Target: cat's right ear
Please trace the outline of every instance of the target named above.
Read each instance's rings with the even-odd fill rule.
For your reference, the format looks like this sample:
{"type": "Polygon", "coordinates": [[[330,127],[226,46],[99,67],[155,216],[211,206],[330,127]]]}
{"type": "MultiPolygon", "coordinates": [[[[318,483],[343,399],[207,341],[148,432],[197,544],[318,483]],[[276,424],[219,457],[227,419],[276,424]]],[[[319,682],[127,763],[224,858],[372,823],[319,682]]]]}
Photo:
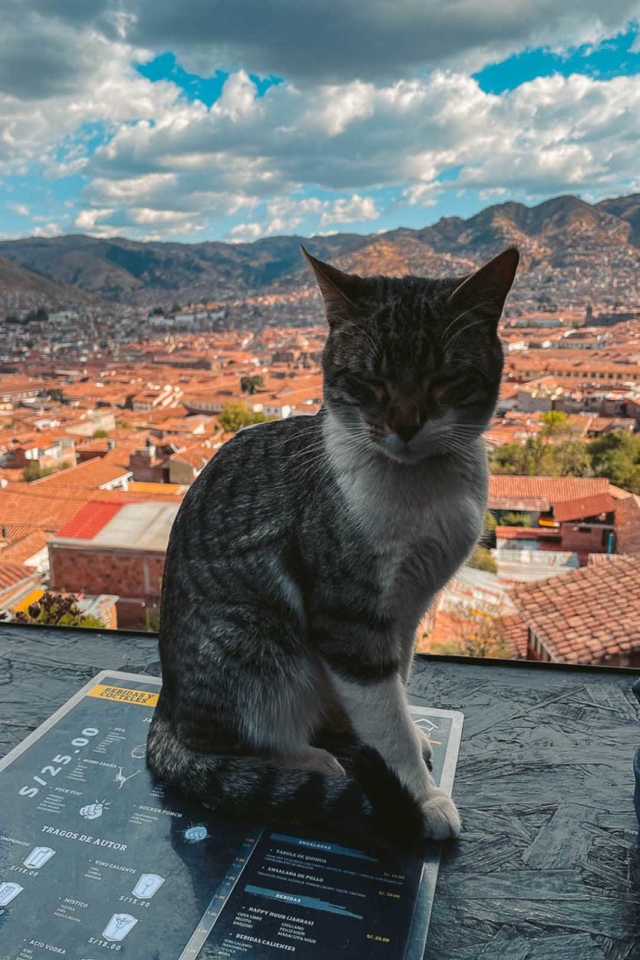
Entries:
{"type": "Polygon", "coordinates": [[[367,295],[367,285],[365,280],[359,276],[345,273],[313,256],[301,244],[301,251],[313,270],[324,301],[327,319],[330,325],[336,323],[352,314],[356,311],[358,301],[367,295]]]}

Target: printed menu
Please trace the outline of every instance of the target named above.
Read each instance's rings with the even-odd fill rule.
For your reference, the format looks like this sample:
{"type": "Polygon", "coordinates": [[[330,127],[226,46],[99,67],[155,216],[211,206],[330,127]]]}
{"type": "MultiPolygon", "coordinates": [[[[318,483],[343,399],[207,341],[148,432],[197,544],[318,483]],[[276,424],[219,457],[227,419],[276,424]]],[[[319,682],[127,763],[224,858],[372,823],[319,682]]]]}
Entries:
{"type": "MultiPolygon", "coordinates": [[[[116,955],[121,960],[209,960],[272,960],[289,956],[294,960],[318,960],[338,952],[343,960],[380,957],[386,960],[419,960],[424,949],[440,854],[436,844],[426,860],[411,857],[381,858],[377,852],[338,837],[290,828],[253,827],[214,817],[205,805],[180,798],[153,781],[145,766],[146,738],[161,684],[157,678],[103,671],[0,763],[0,960],[42,960],[56,956],[80,960],[96,960],[116,955]]],[[[427,732],[434,747],[434,776],[446,790],[451,790],[462,728],[461,713],[412,707],[415,722],[427,732]]]]}

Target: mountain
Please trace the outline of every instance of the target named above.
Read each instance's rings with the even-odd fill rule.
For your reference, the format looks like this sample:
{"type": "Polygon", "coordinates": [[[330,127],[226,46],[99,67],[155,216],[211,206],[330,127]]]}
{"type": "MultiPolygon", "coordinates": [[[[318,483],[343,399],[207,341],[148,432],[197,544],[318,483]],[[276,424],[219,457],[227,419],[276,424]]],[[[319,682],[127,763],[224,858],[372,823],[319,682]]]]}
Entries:
{"type": "Polygon", "coordinates": [[[43,305],[53,308],[73,305],[80,305],[91,300],[83,290],[66,287],[22,266],[7,257],[0,256],[0,308],[6,311],[27,309],[43,305]]]}
{"type": "Polygon", "coordinates": [[[80,235],[0,242],[0,291],[4,282],[1,264],[11,261],[24,269],[12,278],[13,289],[33,290],[49,281],[56,286],[40,289],[41,294],[55,298],[77,291],[102,300],[151,306],[204,301],[242,301],[268,294],[290,295],[292,303],[314,285],[299,250],[302,241],[316,254],[354,272],[400,274],[408,272],[429,276],[464,275],[508,245],[517,245],[524,261],[510,302],[542,306],[571,306],[594,302],[605,306],[634,297],[640,265],[640,194],[590,204],[574,196],[559,196],[532,207],[512,201],[492,206],[469,218],[450,217],[419,230],[404,228],[373,235],[339,234],[303,240],[298,237],[268,237],[252,243],[205,243],[139,242],[121,238],[103,239],[80,235]]]}

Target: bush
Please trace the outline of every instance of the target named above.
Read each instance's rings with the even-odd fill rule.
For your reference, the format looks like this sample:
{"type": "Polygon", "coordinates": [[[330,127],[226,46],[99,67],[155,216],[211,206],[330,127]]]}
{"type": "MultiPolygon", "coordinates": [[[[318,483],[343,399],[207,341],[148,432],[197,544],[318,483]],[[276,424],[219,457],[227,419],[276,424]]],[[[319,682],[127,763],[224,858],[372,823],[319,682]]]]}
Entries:
{"type": "Polygon", "coordinates": [[[270,420],[264,413],[249,411],[247,407],[242,403],[238,402],[231,402],[224,405],[223,409],[219,416],[219,421],[225,432],[235,433],[243,427],[266,422],[270,420]]]}
{"type": "Polygon", "coordinates": [[[92,437],[94,439],[99,439],[108,438],[108,432],[103,429],[97,429],[93,432],[92,437]]]}
{"type": "Polygon", "coordinates": [[[19,622],[61,626],[78,626],[87,628],[104,629],[105,625],[99,618],[83,614],[77,603],[75,595],[46,591],[39,600],[29,605],[26,611],[18,611],[15,619],[19,622]]]}
{"type": "Polygon", "coordinates": [[[50,475],[54,472],[52,468],[40,468],[36,462],[27,465],[23,470],[23,480],[26,482],[31,482],[50,475]]]}
{"type": "Polygon", "coordinates": [[[486,572],[497,573],[497,564],[491,553],[487,548],[477,545],[474,550],[470,558],[467,562],[470,567],[486,572]]]}

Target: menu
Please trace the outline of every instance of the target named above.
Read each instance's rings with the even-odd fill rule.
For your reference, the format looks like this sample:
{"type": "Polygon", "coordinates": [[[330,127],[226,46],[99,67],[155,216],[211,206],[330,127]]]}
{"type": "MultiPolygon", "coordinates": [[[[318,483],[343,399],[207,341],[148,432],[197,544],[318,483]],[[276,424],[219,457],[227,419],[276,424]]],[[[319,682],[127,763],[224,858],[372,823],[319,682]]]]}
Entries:
{"type": "MultiPolygon", "coordinates": [[[[338,951],[344,960],[366,957],[388,960],[419,960],[423,953],[438,868],[439,850],[436,844],[426,860],[406,856],[383,859],[378,853],[340,837],[296,829],[253,826],[215,818],[204,804],[188,802],[153,781],[145,766],[146,738],[162,681],[148,676],[106,671],[98,675],[0,763],[0,960],[42,960],[56,956],[82,960],[97,960],[116,954],[122,960],[189,960],[213,958],[267,960],[289,956],[294,960],[318,960],[338,951]]],[[[462,726],[461,713],[412,707],[415,722],[426,730],[434,745],[434,776],[448,792],[452,787],[462,726]]]]}

